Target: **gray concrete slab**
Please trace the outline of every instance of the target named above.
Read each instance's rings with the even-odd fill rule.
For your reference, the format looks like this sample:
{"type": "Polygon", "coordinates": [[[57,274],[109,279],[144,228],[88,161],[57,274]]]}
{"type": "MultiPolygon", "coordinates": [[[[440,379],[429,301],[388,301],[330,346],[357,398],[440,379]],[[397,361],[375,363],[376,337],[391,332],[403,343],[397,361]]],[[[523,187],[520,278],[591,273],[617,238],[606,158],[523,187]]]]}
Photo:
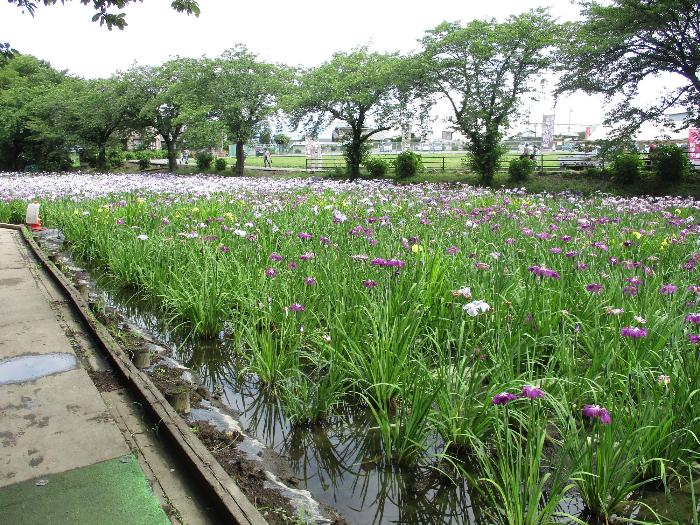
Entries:
{"type": "MultiPolygon", "coordinates": [[[[115,458],[128,453],[129,449],[102,398],[85,370],[77,359],[77,368],[52,375],[38,376],[35,380],[0,385],[0,487],[6,486],[49,474],[54,474],[115,458]]],[[[25,248],[19,232],[0,228],[0,362],[26,355],[57,353],[76,355],[70,340],[60,321],[61,317],[47,292],[52,286],[41,282],[37,263],[25,248]]]]}
{"type": "Polygon", "coordinates": [[[26,354],[42,354],[58,352],[73,353],[72,346],[64,333],[56,333],[55,323],[39,322],[29,319],[23,319],[4,325],[0,321],[0,360],[26,354]]]}
{"type": "Polygon", "coordinates": [[[21,268],[26,267],[27,258],[27,254],[21,250],[18,249],[19,246],[17,237],[19,234],[17,231],[4,229],[0,229],[0,269],[11,268],[21,268]]]}
{"type": "Polygon", "coordinates": [[[0,386],[0,456],[0,487],[49,474],[58,473],[118,457],[130,453],[102,398],[84,369],[78,369],[45,377],[30,382],[0,386]]]}
{"type": "Polygon", "coordinates": [[[56,314],[46,301],[45,297],[41,293],[35,285],[34,293],[25,292],[20,294],[12,294],[4,292],[0,284],[0,334],[5,332],[13,325],[27,320],[31,320],[37,323],[45,321],[56,323],[56,314]]]}
{"type": "Polygon", "coordinates": [[[0,271],[0,288],[3,294],[7,294],[9,296],[29,291],[36,287],[35,281],[30,272],[28,272],[26,268],[2,268],[0,271]]]}

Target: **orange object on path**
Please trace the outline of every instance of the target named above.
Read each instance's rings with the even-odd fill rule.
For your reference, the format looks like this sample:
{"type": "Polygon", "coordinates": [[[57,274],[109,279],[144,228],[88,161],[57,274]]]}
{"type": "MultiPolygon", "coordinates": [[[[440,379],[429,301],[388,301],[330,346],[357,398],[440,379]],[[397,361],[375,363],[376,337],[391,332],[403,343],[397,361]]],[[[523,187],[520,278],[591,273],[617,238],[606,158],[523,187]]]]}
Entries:
{"type": "Polygon", "coordinates": [[[39,216],[39,212],[40,204],[35,202],[28,204],[25,221],[29,226],[32,231],[38,231],[44,229],[41,224],[39,216]]]}

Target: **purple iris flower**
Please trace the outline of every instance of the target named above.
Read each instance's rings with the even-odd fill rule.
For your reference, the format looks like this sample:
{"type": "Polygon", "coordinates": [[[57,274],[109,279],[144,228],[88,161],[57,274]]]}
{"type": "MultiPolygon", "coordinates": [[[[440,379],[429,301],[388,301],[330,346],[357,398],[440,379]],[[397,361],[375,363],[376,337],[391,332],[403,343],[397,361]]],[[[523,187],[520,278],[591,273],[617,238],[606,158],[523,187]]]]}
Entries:
{"type": "Polygon", "coordinates": [[[604,288],[603,285],[602,285],[598,283],[591,283],[586,286],[586,290],[590,293],[597,294],[603,293],[602,292],[604,288]]]}
{"type": "Polygon", "coordinates": [[[685,321],[694,324],[700,324],[700,313],[692,313],[687,315],[686,314],[685,321]]]}
{"type": "Polygon", "coordinates": [[[662,286],[659,290],[659,294],[664,295],[673,295],[677,290],[677,286],[672,284],[667,284],[662,286]]]}
{"type": "Polygon", "coordinates": [[[648,333],[647,329],[638,327],[623,327],[620,332],[621,337],[629,337],[633,339],[637,339],[641,338],[646,337],[648,333]]]}
{"type": "Polygon", "coordinates": [[[601,424],[609,424],[612,422],[611,417],[608,410],[598,405],[584,405],[582,410],[583,416],[592,419],[598,419],[601,424]]]}
{"type": "Polygon", "coordinates": [[[512,393],[502,392],[493,397],[492,402],[493,405],[506,405],[518,397],[512,393]]]}
{"type": "Polygon", "coordinates": [[[530,399],[531,400],[544,397],[546,393],[541,389],[537,387],[533,386],[523,386],[521,392],[521,397],[530,399]]]}

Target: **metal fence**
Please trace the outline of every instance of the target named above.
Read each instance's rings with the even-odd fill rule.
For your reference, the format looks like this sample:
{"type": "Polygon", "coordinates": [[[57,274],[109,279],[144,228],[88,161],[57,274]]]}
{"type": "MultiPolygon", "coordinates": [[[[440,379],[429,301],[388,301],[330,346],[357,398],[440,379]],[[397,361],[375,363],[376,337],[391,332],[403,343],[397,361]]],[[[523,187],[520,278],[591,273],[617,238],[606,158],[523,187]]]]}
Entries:
{"type": "MultiPolygon", "coordinates": [[[[602,169],[611,167],[609,161],[591,154],[572,152],[559,152],[529,156],[536,164],[535,171],[540,173],[573,171],[594,168],[602,169]]],[[[449,154],[443,155],[427,154],[421,158],[425,170],[430,172],[455,170],[462,171],[468,168],[467,157],[463,154],[449,154]]],[[[315,171],[332,170],[338,168],[345,169],[347,165],[345,158],[338,155],[334,156],[330,155],[319,159],[305,158],[305,169],[311,172],[315,171]]],[[[497,172],[507,172],[511,161],[521,157],[520,155],[507,154],[499,160],[497,172]]],[[[644,169],[651,170],[652,164],[648,154],[640,154],[644,169]]],[[[372,155],[387,160],[392,166],[397,156],[396,154],[376,154],[372,155]]],[[[699,165],[695,165],[693,169],[700,169],[699,165]]]]}
{"type": "MultiPolygon", "coordinates": [[[[347,162],[343,156],[325,156],[319,159],[306,158],[306,170],[311,171],[332,169],[341,168],[347,168],[347,162]]],[[[425,169],[431,171],[444,171],[449,168],[450,160],[461,159],[461,156],[453,155],[452,157],[446,156],[433,156],[422,158],[422,164],[425,169]]],[[[397,155],[389,154],[377,154],[372,156],[379,157],[389,162],[392,167],[397,155]]]]}

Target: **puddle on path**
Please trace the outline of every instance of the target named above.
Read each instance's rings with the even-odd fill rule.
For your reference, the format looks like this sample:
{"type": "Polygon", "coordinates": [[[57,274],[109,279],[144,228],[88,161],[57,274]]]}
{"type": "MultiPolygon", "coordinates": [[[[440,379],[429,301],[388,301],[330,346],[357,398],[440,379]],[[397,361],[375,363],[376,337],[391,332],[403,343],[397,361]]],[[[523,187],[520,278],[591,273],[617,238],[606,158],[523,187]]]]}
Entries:
{"type": "Polygon", "coordinates": [[[77,360],[74,355],[67,353],[49,353],[51,354],[31,355],[24,355],[3,360],[0,361],[0,385],[22,383],[28,381],[32,381],[46,376],[64,372],[77,368],[77,360]]]}

